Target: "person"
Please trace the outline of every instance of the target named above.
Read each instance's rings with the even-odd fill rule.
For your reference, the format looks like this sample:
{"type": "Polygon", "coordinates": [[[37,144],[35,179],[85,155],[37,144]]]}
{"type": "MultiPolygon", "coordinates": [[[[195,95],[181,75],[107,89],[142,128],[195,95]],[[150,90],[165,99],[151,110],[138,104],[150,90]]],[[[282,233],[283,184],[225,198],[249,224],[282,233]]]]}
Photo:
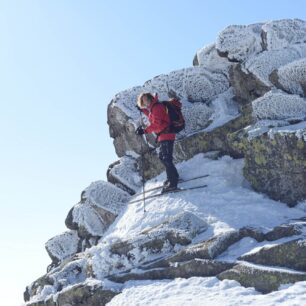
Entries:
{"type": "Polygon", "coordinates": [[[170,132],[170,118],[169,118],[166,106],[159,102],[157,95],[154,96],[150,93],[143,93],[138,96],[137,103],[137,108],[141,111],[148,117],[150,124],[145,129],[141,126],[138,127],[135,132],[138,135],[153,133],[157,134],[157,141],[160,145],[159,158],[165,167],[167,178],[162,189],[162,193],[169,192],[177,189],[177,187],[179,176],[178,172],[173,162],[173,151],[174,143],[176,136],[175,134],[170,132]]]}

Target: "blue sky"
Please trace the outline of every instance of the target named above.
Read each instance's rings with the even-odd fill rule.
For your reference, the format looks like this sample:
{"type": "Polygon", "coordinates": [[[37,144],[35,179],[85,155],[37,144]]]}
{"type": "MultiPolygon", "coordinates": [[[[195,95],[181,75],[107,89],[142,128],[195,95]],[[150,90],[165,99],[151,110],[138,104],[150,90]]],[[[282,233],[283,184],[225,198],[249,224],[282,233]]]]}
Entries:
{"type": "Polygon", "coordinates": [[[197,0],[179,1],[165,0],[131,1],[26,0],[0,0],[0,174],[0,197],[1,274],[0,286],[1,304],[7,306],[21,304],[24,287],[43,274],[50,261],[43,245],[48,239],[65,230],[64,220],[70,208],[78,202],[81,191],[93,181],[103,179],[108,166],[116,157],[108,131],[106,112],[108,104],[116,93],[127,88],[138,85],[159,74],[190,66],[197,49],[215,41],[217,34],[229,24],[246,24],[284,18],[295,18],[306,19],[306,2],[299,0],[292,1],[280,0],[258,1],[235,0],[204,1],[197,0]]]}

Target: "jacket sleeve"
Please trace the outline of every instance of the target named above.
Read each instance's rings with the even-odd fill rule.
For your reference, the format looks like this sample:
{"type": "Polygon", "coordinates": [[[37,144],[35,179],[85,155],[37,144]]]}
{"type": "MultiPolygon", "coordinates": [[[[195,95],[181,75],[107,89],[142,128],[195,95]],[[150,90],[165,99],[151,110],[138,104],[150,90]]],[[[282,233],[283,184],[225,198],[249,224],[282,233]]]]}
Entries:
{"type": "Polygon", "coordinates": [[[148,110],[144,108],[145,109],[140,110],[148,117],[149,117],[149,111],[148,110]]]}
{"type": "Polygon", "coordinates": [[[150,118],[150,122],[151,124],[145,129],[145,133],[154,133],[158,134],[164,130],[169,126],[170,122],[166,107],[162,104],[160,104],[153,107],[150,118]]]}

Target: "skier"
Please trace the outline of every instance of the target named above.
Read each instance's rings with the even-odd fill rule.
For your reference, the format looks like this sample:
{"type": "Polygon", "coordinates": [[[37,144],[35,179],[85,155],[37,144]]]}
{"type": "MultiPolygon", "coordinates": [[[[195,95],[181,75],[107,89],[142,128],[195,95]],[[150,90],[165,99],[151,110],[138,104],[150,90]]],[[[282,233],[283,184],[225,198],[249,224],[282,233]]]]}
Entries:
{"type": "Polygon", "coordinates": [[[160,145],[159,158],[165,167],[167,178],[168,179],[164,182],[164,186],[161,193],[169,192],[173,191],[177,189],[178,180],[179,176],[176,168],[173,162],[173,150],[175,137],[175,133],[171,133],[169,128],[171,123],[166,107],[161,103],[159,103],[157,95],[155,97],[150,93],[142,93],[138,98],[136,107],[146,115],[149,119],[150,125],[145,128],[141,126],[138,127],[135,132],[137,135],[141,135],[149,133],[155,133],[157,136],[157,141],[160,145]]]}

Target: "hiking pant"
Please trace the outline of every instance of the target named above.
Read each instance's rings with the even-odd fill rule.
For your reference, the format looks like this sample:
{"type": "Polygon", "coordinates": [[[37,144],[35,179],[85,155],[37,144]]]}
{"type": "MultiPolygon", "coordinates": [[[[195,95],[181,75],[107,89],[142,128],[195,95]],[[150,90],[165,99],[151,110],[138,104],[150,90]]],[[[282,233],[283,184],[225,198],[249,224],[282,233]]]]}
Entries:
{"type": "Polygon", "coordinates": [[[166,169],[166,174],[171,186],[177,186],[179,176],[176,168],[174,164],[173,163],[173,152],[174,140],[166,140],[164,141],[160,141],[160,147],[159,158],[165,167],[166,169]]]}

